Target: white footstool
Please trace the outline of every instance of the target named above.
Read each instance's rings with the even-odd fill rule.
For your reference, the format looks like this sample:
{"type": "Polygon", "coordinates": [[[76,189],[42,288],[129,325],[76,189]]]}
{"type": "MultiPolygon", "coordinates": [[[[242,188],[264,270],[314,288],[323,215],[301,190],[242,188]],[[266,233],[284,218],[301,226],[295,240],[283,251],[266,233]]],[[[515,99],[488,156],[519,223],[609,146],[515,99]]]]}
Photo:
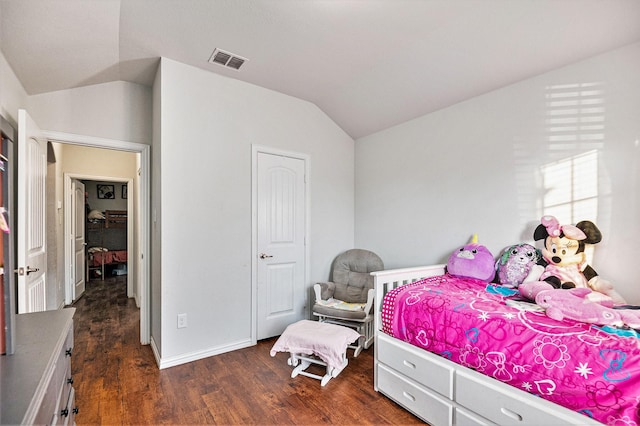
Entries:
{"type": "Polygon", "coordinates": [[[271,349],[270,354],[273,358],[277,352],[289,352],[288,364],[295,367],[291,374],[292,379],[300,374],[309,377],[314,378],[321,381],[321,386],[325,386],[330,379],[336,377],[347,365],[346,351],[348,346],[362,336],[354,330],[343,326],[307,320],[302,320],[287,327],[271,349]],[[305,371],[312,364],[326,366],[326,374],[321,376],[305,371]]]}

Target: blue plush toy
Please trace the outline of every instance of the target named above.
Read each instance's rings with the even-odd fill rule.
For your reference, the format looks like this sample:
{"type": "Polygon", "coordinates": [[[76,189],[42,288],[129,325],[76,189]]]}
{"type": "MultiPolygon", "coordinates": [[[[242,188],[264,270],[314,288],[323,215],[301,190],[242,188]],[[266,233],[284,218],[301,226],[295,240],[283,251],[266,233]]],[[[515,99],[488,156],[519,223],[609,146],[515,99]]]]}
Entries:
{"type": "Polygon", "coordinates": [[[492,281],[495,275],[495,263],[494,258],[490,251],[484,246],[477,243],[477,235],[474,235],[472,242],[453,252],[450,256],[447,263],[447,272],[452,275],[463,277],[473,278],[487,282],[492,281]]]}
{"type": "Polygon", "coordinates": [[[539,264],[542,258],[540,251],[529,244],[523,243],[509,246],[503,250],[495,265],[498,281],[501,285],[512,288],[518,288],[526,279],[534,265],[539,264]]]}

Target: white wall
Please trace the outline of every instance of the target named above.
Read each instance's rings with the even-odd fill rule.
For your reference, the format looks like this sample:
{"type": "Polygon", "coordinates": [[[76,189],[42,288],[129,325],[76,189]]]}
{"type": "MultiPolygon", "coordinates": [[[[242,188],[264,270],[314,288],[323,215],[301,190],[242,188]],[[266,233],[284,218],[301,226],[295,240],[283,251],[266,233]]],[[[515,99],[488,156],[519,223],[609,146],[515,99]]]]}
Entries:
{"type": "Polygon", "coordinates": [[[638,86],[640,71],[640,44],[635,44],[472,99],[356,141],[356,245],[369,247],[380,254],[388,268],[445,262],[452,250],[468,241],[474,232],[495,255],[503,248],[514,243],[532,240],[532,232],[543,214],[540,169],[542,165],[596,148],[599,157],[597,218],[583,217],[596,223],[604,234],[603,242],[595,246],[594,267],[602,277],[611,281],[630,303],[640,304],[640,288],[635,277],[640,273],[640,265],[636,259],[635,246],[640,239],[640,93],[638,86]],[[579,133],[576,141],[554,142],[548,119],[551,113],[546,96],[550,86],[595,82],[602,91],[602,113],[604,129],[579,133]]]}
{"type": "Polygon", "coordinates": [[[17,112],[19,108],[25,108],[27,103],[27,94],[1,52],[0,53],[0,114],[7,120],[17,129],[17,112]]]}
{"type": "Polygon", "coordinates": [[[17,128],[17,112],[19,108],[26,108],[41,129],[125,141],[150,144],[152,135],[151,128],[151,89],[142,85],[120,81],[30,96],[29,97],[3,55],[0,51],[0,113],[17,128]]]}
{"type": "Polygon", "coordinates": [[[29,112],[41,129],[102,138],[147,144],[151,144],[151,89],[142,85],[121,81],[113,82],[29,96],[29,112]]]}
{"type": "Polygon", "coordinates": [[[152,104],[152,131],[151,164],[151,228],[150,233],[151,243],[150,310],[151,345],[157,358],[161,358],[159,352],[162,345],[162,271],[161,267],[162,259],[162,232],[162,213],[161,209],[162,201],[161,185],[163,180],[161,173],[161,153],[162,147],[161,143],[162,111],[161,107],[162,67],[159,66],[154,80],[152,104]]]}
{"type": "Polygon", "coordinates": [[[353,247],[354,231],[354,147],[353,140],[313,104],[162,58],[160,100],[158,106],[161,110],[160,143],[154,139],[154,151],[161,149],[161,233],[153,232],[154,238],[161,238],[162,260],[154,250],[154,272],[161,267],[162,343],[160,349],[162,358],[171,363],[249,342],[253,316],[251,309],[251,145],[255,144],[307,154],[310,158],[311,221],[310,232],[311,256],[309,288],[315,281],[328,279],[330,263],[338,253],[353,247]],[[177,313],[188,313],[188,328],[177,330],[176,323],[177,313]]]}

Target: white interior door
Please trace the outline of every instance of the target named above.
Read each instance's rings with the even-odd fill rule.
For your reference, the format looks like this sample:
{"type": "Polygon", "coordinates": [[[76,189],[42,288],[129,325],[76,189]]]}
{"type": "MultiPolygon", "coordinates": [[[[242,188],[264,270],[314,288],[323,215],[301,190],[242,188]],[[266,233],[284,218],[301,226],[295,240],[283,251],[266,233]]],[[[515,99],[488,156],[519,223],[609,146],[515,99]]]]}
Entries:
{"type": "Polygon", "coordinates": [[[304,318],[306,302],[305,267],[305,231],[306,227],[305,194],[305,160],[259,152],[257,160],[257,330],[257,339],[263,339],[281,334],[288,325],[304,318]]]}
{"type": "Polygon", "coordinates": [[[86,260],[85,251],[86,244],[85,239],[85,224],[86,220],[85,215],[85,186],[81,181],[74,179],[72,182],[72,221],[73,226],[72,235],[74,251],[72,270],[74,271],[74,291],[73,300],[77,300],[85,291],[85,264],[86,260]]]}
{"type": "Polygon", "coordinates": [[[45,195],[47,146],[41,132],[26,111],[21,109],[18,113],[18,126],[17,185],[18,189],[17,206],[17,257],[18,313],[25,313],[42,311],[46,310],[46,282],[47,276],[45,195]]]}

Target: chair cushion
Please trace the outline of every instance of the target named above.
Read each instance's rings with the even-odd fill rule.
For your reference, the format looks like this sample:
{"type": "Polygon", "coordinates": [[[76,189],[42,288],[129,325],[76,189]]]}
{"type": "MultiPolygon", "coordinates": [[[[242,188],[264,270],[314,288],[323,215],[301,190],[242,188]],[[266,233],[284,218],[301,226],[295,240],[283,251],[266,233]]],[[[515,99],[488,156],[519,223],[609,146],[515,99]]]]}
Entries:
{"type": "Polygon", "coordinates": [[[383,261],[374,253],[367,250],[359,249],[351,249],[340,255],[336,258],[333,269],[333,277],[332,281],[336,284],[333,297],[351,303],[366,303],[368,290],[373,288],[374,284],[370,272],[384,270],[383,261]]]}
{"type": "Polygon", "coordinates": [[[362,311],[366,305],[366,303],[349,303],[341,300],[330,298],[326,300],[320,300],[315,302],[323,306],[331,307],[342,310],[349,311],[362,311]]]}
{"type": "Polygon", "coordinates": [[[320,296],[322,300],[326,300],[332,298],[333,298],[334,293],[335,289],[335,283],[331,282],[326,282],[328,283],[316,283],[320,286],[321,292],[320,296]]]}
{"type": "Polygon", "coordinates": [[[346,282],[335,282],[334,298],[342,300],[351,303],[366,303],[368,290],[373,288],[373,278],[367,273],[349,272],[347,275],[348,277],[346,282]]]}
{"type": "Polygon", "coordinates": [[[330,306],[326,306],[318,303],[314,303],[313,310],[314,314],[319,314],[342,319],[351,320],[362,320],[367,317],[367,313],[362,310],[356,311],[345,310],[330,306]]]}

